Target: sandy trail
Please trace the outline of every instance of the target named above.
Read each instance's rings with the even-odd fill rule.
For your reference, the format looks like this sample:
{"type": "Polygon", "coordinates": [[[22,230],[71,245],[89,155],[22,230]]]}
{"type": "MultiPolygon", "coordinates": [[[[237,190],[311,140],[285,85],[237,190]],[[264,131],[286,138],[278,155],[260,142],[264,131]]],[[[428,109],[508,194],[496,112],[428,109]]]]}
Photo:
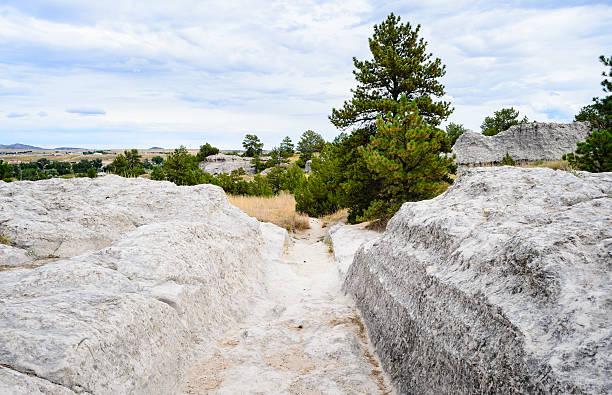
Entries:
{"type": "Polygon", "coordinates": [[[355,394],[392,393],[368,342],[361,319],[349,299],[342,294],[339,276],[327,244],[322,241],[325,231],[319,220],[311,219],[311,229],[297,235],[294,243],[266,274],[266,282],[270,298],[259,302],[250,316],[234,329],[227,332],[216,341],[189,371],[182,391],[187,394],[355,394]]]}

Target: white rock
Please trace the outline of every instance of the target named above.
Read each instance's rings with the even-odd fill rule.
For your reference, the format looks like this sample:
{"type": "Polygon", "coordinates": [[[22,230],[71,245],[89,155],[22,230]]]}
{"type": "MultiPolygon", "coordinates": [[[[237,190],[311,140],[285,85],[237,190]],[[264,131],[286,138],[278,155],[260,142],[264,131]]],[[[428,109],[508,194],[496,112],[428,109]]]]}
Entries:
{"type": "MultiPolygon", "coordinates": [[[[209,341],[246,314],[252,301],[264,294],[263,273],[271,258],[282,251],[287,232],[270,224],[263,225],[229,204],[222,190],[214,186],[178,187],[171,183],[107,176],[100,179],[55,180],[4,184],[0,189],[1,231],[20,247],[34,250],[39,257],[49,254],[77,255],[38,267],[0,271],[0,363],[15,372],[21,372],[77,392],[86,391],[103,394],[130,393],[176,393],[192,344],[209,341]]],[[[29,387],[22,386],[23,377],[2,376],[2,386],[21,388],[27,394],[29,387]]]]}
{"type": "Polygon", "coordinates": [[[345,280],[345,287],[355,298],[383,364],[393,380],[399,393],[612,393],[612,280],[612,173],[574,175],[563,171],[499,167],[467,169],[444,194],[432,200],[405,204],[389,223],[386,231],[368,250],[359,250],[345,280]]]}
{"type": "Polygon", "coordinates": [[[241,157],[236,155],[216,154],[207,157],[205,161],[199,163],[199,167],[204,171],[211,174],[219,174],[224,173],[228,174],[235,170],[242,168],[247,174],[255,174],[255,169],[251,162],[253,158],[249,157],[241,157]]]}
{"type": "Polygon", "coordinates": [[[589,125],[585,122],[574,122],[569,124],[547,123],[531,123],[512,126],[507,130],[494,136],[488,136],[468,130],[458,138],[452,149],[452,153],[456,155],[456,164],[462,164],[499,163],[507,153],[515,160],[535,161],[540,160],[560,160],[563,154],[575,151],[577,142],[585,141],[587,135],[589,131],[589,125]]]}
{"type": "Polygon", "coordinates": [[[357,250],[363,245],[366,250],[372,245],[374,239],[382,234],[373,230],[366,229],[367,223],[348,225],[341,222],[330,227],[327,232],[326,238],[330,244],[335,261],[336,259],[338,271],[341,281],[343,281],[349,268],[353,261],[354,256],[357,250]]]}

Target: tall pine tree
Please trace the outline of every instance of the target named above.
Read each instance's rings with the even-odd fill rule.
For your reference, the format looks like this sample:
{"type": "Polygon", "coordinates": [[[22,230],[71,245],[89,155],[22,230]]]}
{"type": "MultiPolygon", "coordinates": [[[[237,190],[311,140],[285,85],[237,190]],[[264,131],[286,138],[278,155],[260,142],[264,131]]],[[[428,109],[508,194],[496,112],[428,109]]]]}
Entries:
{"type": "Polygon", "coordinates": [[[355,69],[353,73],[358,83],[357,89],[352,90],[353,96],[350,100],[345,102],[342,109],[333,109],[329,120],[337,127],[343,129],[353,126],[363,126],[374,122],[378,115],[397,112],[400,96],[404,95],[411,101],[415,101],[420,113],[429,124],[436,126],[451,113],[450,103],[442,101],[435,101],[431,98],[444,96],[444,87],[438,80],[445,75],[445,67],[439,58],[432,59],[432,55],[426,52],[427,43],[419,37],[420,25],[413,29],[409,22],[402,24],[400,18],[391,13],[383,23],[374,26],[374,36],[368,40],[373,59],[363,61],[353,58],[355,69]]]}
{"type": "Polygon", "coordinates": [[[351,99],[345,102],[342,109],[333,109],[329,120],[339,129],[356,128],[349,134],[342,134],[336,142],[335,150],[339,165],[332,184],[339,186],[337,196],[340,205],[349,209],[349,222],[355,222],[365,217],[364,213],[384,191],[385,183],[370,170],[360,152],[360,147],[365,147],[377,133],[375,122],[378,116],[398,113],[400,106],[400,97],[405,96],[407,100],[413,102],[424,121],[433,126],[438,125],[452,113],[449,102],[433,99],[444,95],[444,86],[438,81],[445,73],[445,67],[439,58],[435,58],[426,50],[427,43],[419,37],[420,25],[413,28],[410,23],[404,23],[392,13],[379,25],[374,25],[374,35],[368,42],[373,59],[361,61],[354,58],[354,74],[358,84],[351,99]]]}

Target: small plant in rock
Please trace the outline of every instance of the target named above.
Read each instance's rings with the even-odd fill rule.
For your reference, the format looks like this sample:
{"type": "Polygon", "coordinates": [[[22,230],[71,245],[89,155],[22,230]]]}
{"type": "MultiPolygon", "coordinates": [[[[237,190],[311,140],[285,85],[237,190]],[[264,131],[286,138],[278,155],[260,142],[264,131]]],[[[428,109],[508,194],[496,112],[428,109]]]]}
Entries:
{"type": "Polygon", "coordinates": [[[1,234],[0,235],[0,244],[8,245],[10,246],[12,244],[10,240],[5,236],[1,234]]]}
{"type": "Polygon", "coordinates": [[[515,166],[516,164],[515,160],[510,156],[508,152],[506,152],[505,156],[502,158],[501,165],[515,166]]]}

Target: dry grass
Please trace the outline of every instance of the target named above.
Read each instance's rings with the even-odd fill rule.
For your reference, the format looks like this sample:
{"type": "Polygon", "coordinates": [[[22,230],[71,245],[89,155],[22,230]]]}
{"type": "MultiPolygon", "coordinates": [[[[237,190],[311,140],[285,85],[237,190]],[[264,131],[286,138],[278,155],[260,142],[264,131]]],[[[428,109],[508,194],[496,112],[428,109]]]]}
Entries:
{"type": "Polygon", "coordinates": [[[520,166],[521,167],[529,168],[542,167],[550,168],[554,170],[562,170],[567,171],[571,170],[569,166],[568,161],[564,160],[558,160],[554,161],[540,161],[520,166]]]}
{"type": "Polygon", "coordinates": [[[0,244],[8,245],[8,246],[12,245],[12,244],[8,238],[1,234],[0,235],[0,244]]]}
{"type": "Polygon", "coordinates": [[[278,195],[271,198],[250,196],[234,196],[228,195],[229,201],[234,205],[240,208],[250,216],[254,217],[263,222],[270,222],[282,227],[290,231],[302,230],[310,228],[308,216],[298,214],[295,210],[295,201],[294,196],[286,192],[282,192],[278,195]]]}
{"type": "Polygon", "coordinates": [[[342,209],[332,214],[327,215],[320,218],[322,222],[322,227],[331,226],[342,221],[346,222],[348,215],[348,210],[346,209],[342,209]]]}

